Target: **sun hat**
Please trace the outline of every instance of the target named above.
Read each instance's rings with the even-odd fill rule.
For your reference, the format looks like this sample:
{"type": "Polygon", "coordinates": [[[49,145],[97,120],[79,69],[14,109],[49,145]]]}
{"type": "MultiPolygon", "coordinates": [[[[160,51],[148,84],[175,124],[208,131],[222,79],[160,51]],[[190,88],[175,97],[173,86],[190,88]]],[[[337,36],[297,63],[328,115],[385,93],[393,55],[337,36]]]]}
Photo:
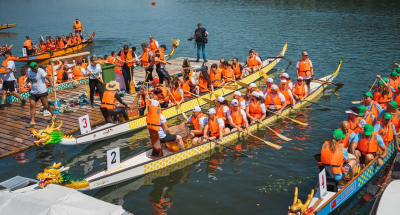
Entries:
{"type": "Polygon", "coordinates": [[[197,113],[195,112],[201,112],[201,108],[198,106],[197,106],[193,108],[193,112],[197,113]]]}
{"type": "Polygon", "coordinates": [[[232,104],[237,106],[239,103],[240,102],[236,99],[234,99],[231,101],[231,105],[232,104]]]}
{"type": "Polygon", "coordinates": [[[241,96],[241,93],[238,91],[236,91],[232,94],[239,96],[241,96]]]}
{"type": "Polygon", "coordinates": [[[278,86],[277,85],[273,85],[272,87],[271,85],[271,90],[278,90],[278,86]]]}
{"type": "Polygon", "coordinates": [[[248,86],[250,87],[254,87],[254,88],[258,86],[254,83],[252,83],[248,86]]]}
{"type": "Polygon", "coordinates": [[[281,77],[289,78],[289,75],[287,73],[283,73],[282,72],[281,77]]]}
{"type": "Polygon", "coordinates": [[[106,84],[106,89],[109,90],[118,90],[120,86],[118,82],[114,81],[110,81],[110,82],[106,84]]]}
{"type": "Polygon", "coordinates": [[[253,92],[252,93],[253,96],[258,98],[260,96],[258,92],[255,91],[253,92]]]}
{"type": "Polygon", "coordinates": [[[269,83],[273,83],[273,79],[272,78],[268,78],[267,81],[269,83]]]}
{"type": "Polygon", "coordinates": [[[217,111],[213,108],[211,108],[206,112],[209,114],[215,114],[216,112],[217,111]]]}
{"type": "Polygon", "coordinates": [[[224,97],[220,96],[217,98],[217,101],[221,103],[225,101],[224,97]]]}

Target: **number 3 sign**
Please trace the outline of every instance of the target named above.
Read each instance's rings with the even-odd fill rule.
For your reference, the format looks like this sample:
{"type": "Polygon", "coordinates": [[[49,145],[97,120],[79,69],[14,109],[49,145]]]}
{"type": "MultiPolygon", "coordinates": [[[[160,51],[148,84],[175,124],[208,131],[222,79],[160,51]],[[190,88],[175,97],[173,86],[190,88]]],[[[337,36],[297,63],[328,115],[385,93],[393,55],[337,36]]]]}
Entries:
{"type": "Polygon", "coordinates": [[[120,148],[118,147],[107,151],[107,171],[110,171],[120,166],[120,148]]]}
{"type": "Polygon", "coordinates": [[[90,121],[89,119],[89,115],[85,115],[83,116],[78,119],[79,121],[79,123],[81,134],[83,134],[87,133],[91,131],[90,121]]]}

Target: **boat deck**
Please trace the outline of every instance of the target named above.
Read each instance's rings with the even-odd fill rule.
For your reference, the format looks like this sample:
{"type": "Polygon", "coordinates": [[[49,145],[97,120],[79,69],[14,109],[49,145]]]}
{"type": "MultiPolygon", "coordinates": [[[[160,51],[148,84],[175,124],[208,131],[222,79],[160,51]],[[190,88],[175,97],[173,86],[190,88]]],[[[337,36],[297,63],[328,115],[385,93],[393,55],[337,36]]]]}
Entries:
{"type": "MultiPolygon", "coordinates": [[[[6,107],[4,110],[0,110],[0,121],[2,122],[0,125],[0,159],[23,151],[35,146],[32,137],[30,137],[31,130],[24,127],[30,123],[29,99],[24,107],[20,107],[21,102],[13,102],[10,107],[6,107]]],[[[69,135],[79,131],[78,118],[88,113],[92,129],[97,125],[104,123],[104,119],[97,105],[93,108],[87,104],[82,107],[78,105],[69,109],[74,112],[57,114],[56,126],[62,121],[63,122],[62,129],[66,135],[69,135]]],[[[62,98],[68,106],[71,101],[79,101],[79,95],[84,94],[86,91],[85,85],[79,85],[75,88],[69,88],[57,91],[57,98],[61,100],[62,98]]],[[[179,58],[175,58],[170,61],[172,64],[167,66],[167,69],[171,75],[176,74],[181,72],[181,66],[184,59],[183,57],[179,58]]],[[[47,121],[51,116],[44,117],[42,113],[37,112],[36,117],[36,124],[35,129],[38,130],[46,128],[49,125],[47,121]]],[[[135,70],[135,76],[136,82],[140,81],[144,81],[145,73],[143,69],[135,70]]],[[[127,103],[132,103],[136,96],[137,95],[132,95],[126,94],[122,99],[127,103]]],[[[195,60],[190,58],[192,67],[202,67],[202,62],[196,63],[195,60]]],[[[40,101],[37,106],[36,111],[39,111],[42,107],[40,101]]],[[[219,62],[215,60],[209,60],[208,65],[219,62]]],[[[51,101],[54,97],[54,93],[49,93],[49,98],[51,101]]],[[[100,103],[97,96],[96,104],[100,103]]],[[[152,75],[156,75],[155,70],[152,75]]]]}

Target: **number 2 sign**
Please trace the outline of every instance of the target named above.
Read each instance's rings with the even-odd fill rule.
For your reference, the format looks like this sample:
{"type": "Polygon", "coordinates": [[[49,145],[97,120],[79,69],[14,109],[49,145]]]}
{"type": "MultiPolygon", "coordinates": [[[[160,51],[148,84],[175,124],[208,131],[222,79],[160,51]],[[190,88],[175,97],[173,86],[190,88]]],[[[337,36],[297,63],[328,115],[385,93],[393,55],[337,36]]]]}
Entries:
{"type": "Polygon", "coordinates": [[[120,166],[120,148],[118,147],[107,151],[107,171],[110,171],[120,166]]]}
{"type": "Polygon", "coordinates": [[[89,117],[89,115],[85,115],[83,116],[78,119],[79,121],[80,128],[81,134],[83,134],[87,133],[91,131],[91,127],[89,117]]]}

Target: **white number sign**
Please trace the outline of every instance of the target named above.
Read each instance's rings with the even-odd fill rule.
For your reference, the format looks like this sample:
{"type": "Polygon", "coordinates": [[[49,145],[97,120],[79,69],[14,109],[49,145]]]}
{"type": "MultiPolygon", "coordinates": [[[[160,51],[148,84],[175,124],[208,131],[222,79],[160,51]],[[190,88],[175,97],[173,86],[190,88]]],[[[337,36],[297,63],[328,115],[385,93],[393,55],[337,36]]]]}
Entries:
{"type": "Polygon", "coordinates": [[[78,119],[79,121],[80,130],[81,134],[83,134],[87,133],[91,131],[91,127],[89,119],[89,115],[85,115],[83,116],[78,119]]]}
{"type": "Polygon", "coordinates": [[[319,177],[320,193],[320,198],[324,197],[327,191],[326,175],[326,171],[325,168],[319,173],[319,177]]]}
{"type": "Polygon", "coordinates": [[[26,48],[22,48],[22,52],[24,57],[27,56],[27,52],[26,48]]]}
{"type": "Polygon", "coordinates": [[[107,151],[107,171],[110,171],[120,166],[120,148],[118,147],[107,151]]]}

